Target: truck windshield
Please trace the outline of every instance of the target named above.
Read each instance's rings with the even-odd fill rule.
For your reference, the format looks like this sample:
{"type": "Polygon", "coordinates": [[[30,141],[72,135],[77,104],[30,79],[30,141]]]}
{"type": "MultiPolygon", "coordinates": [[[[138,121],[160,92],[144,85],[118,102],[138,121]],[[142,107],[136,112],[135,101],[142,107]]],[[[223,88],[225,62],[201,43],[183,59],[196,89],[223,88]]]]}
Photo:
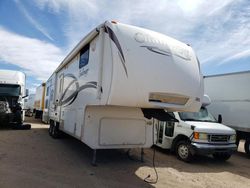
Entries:
{"type": "Polygon", "coordinates": [[[13,96],[18,97],[20,94],[20,88],[22,88],[18,85],[2,84],[0,84],[0,96],[13,96]]]}
{"type": "Polygon", "coordinates": [[[205,107],[201,107],[200,111],[198,112],[179,112],[179,114],[180,118],[184,121],[196,121],[213,122],[217,122],[215,118],[211,115],[205,107]]]}

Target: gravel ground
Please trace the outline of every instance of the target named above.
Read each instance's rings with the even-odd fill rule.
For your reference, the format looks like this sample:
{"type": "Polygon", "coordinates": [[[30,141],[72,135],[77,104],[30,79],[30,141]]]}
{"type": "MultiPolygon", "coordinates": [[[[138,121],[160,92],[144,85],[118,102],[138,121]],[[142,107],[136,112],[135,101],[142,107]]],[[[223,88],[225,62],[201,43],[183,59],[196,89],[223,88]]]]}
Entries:
{"type": "MultiPolygon", "coordinates": [[[[223,163],[215,161],[210,157],[198,157],[191,165],[177,160],[175,156],[167,151],[156,148],[156,154],[155,163],[159,178],[157,184],[148,184],[142,180],[150,174],[152,179],[155,180],[155,174],[152,165],[153,148],[145,150],[145,163],[130,159],[124,150],[106,150],[98,151],[97,167],[91,166],[92,150],[79,141],[71,137],[67,137],[56,140],[48,136],[48,126],[37,121],[31,118],[26,118],[28,122],[32,123],[32,130],[22,130],[0,129],[0,186],[1,188],[44,187],[115,187],[123,188],[138,187],[174,187],[187,188],[192,187],[235,188],[250,188],[250,159],[242,151],[242,142],[239,152],[235,153],[228,161],[223,163]]],[[[131,153],[133,159],[139,158],[139,150],[132,150],[131,153]]]]}

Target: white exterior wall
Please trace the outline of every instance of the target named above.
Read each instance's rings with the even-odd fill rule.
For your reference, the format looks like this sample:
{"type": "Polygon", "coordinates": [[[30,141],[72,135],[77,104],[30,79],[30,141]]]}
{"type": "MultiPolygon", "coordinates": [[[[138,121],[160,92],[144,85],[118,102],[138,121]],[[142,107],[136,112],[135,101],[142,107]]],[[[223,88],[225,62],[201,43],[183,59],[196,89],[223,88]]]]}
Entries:
{"type": "Polygon", "coordinates": [[[42,83],[41,85],[36,88],[35,98],[34,107],[36,110],[40,111],[44,110],[42,109],[43,97],[43,93],[45,88],[44,87],[42,83]]]}
{"type": "Polygon", "coordinates": [[[212,101],[211,105],[207,107],[212,114],[216,117],[218,117],[218,113],[222,115],[223,123],[234,128],[238,130],[246,130],[250,131],[250,84],[250,72],[242,72],[244,73],[239,73],[205,77],[204,81],[205,85],[205,93],[209,95],[212,101]]]}
{"type": "Polygon", "coordinates": [[[57,83],[55,99],[59,101],[59,103],[68,99],[75,92],[77,92],[76,99],[72,98],[70,101],[65,104],[61,105],[59,104],[57,108],[57,113],[56,118],[59,119],[64,131],[78,138],[82,137],[81,136],[81,129],[83,125],[85,108],[88,105],[99,105],[100,101],[98,97],[98,92],[97,88],[88,88],[81,90],[77,90],[89,82],[98,82],[99,78],[100,64],[100,58],[99,54],[102,49],[100,46],[99,37],[97,37],[90,43],[89,54],[89,60],[88,65],[84,66],[80,71],[79,66],[79,54],[74,58],[71,61],[67,66],[59,71],[56,76],[57,78],[57,83]],[[63,87],[60,91],[60,82],[63,82],[63,87]],[[86,73],[82,74],[85,70],[86,73]],[[63,93],[64,97],[62,98],[63,93]]]}
{"type": "Polygon", "coordinates": [[[110,105],[151,108],[166,108],[170,110],[187,111],[198,111],[200,107],[200,102],[195,101],[197,97],[200,101],[203,96],[203,80],[196,57],[191,47],[174,39],[158,33],[137,27],[120,24],[108,24],[106,25],[113,30],[119,41],[124,57],[124,63],[121,57],[121,53],[118,49],[117,45],[111,40],[109,40],[111,48],[112,48],[113,72],[111,83],[111,88],[107,104],[110,105]],[[188,102],[184,105],[178,105],[163,103],[155,103],[149,102],[149,93],[155,92],[173,95],[179,95],[189,98],[188,102]],[[152,48],[150,50],[146,48],[152,48]]]}
{"type": "Polygon", "coordinates": [[[27,99],[27,102],[24,103],[24,109],[30,109],[32,111],[34,108],[34,106],[35,94],[30,94],[27,99]]]}
{"type": "Polygon", "coordinates": [[[153,121],[145,118],[140,108],[123,107],[109,106],[88,106],[85,112],[84,127],[82,130],[82,135],[81,140],[89,146],[94,149],[123,148],[133,148],[138,147],[145,148],[151,147],[153,143],[153,121]]]}

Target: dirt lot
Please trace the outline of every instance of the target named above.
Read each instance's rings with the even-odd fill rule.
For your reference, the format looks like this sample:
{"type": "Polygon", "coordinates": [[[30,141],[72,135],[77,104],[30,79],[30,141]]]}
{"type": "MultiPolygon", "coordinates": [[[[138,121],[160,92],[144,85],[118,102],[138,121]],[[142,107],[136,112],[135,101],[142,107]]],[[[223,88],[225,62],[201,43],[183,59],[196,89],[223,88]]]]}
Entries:
{"type": "MultiPolygon", "coordinates": [[[[250,188],[250,159],[242,152],[237,152],[228,162],[222,163],[217,162],[209,157],[198,157],[191,165],[177,160],[175,156],[164,150],[157,149],[156,154],[156,165],[159,176],[158,183],[153,185],[145,183],[143,180],[149,173],[153,179],[155,176],[152,166],[152,149],[145,150],[145,162],[143,163],[129,159],[124,151],[120,150],[112,150],[98,151],[98,166],[94,167],[90,164],[92,155],[92,151],[87,146],[75,139],[68,137],[62,139],[56,140],[48,136],[47,125],[40,124],[31,119],[27,119],[32,123],[32,130],[16,130],[0,129],[0,188],[23,187],[114,187],[124,188],[137,187],[179,187],[183,188],[196,187],[231,188],[229,187],[250,188]]],[[[139,157],[139,151],[133,150],[132,153],[134,157],[139,157]]]]}

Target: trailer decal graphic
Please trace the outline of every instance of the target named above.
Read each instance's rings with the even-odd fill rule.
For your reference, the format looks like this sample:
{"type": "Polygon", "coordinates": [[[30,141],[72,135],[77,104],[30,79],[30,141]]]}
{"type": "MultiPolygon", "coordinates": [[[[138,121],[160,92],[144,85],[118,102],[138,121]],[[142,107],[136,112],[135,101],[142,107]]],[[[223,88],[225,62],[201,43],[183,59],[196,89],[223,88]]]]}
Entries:
{"type": "Polygon", "coordinates": [[[96,90],[97,86],[97,82],[94,81],[88,82],[85,84],[81,86],[79,86],[79,83],[76,77],[72,74],[68,74],[63,77],[68,77],[73,78],[73,79],[68,85],[62,95],[60,99],[60,100],[59,104],[61,105],[68,106],[72,104],[74,102],[78,95],[78,93],[85,89],[90,88],[95,88],[96,90]],[[74,83],[76,87],[76,90],[69,96],[65,99],[65,96],[67,92],[69,89],[74,83]]]}
{"type": "Polygon", "coordinates": [[[170,49],[166,50],[165,49],[161,49],[158,47],[153,46],[149,46],[143,45],[145,46],[139,46],[142,47],[147,48],[149,51],[159,54],[167,56],[172,56],[172,55],[176,56],[185,60],[191,60],[190,56],[189,55],[188,51],[185,51],[176,47],[174,51],[172,52],[171,53],[170,49]],[[175,50],[179,52],[180,53],[175,52],[175,50]]]}
{"type": "Polygon", "coordinates": [[[118,50],[118,54],[120,58],[124,69],[127,77],[128,77],[127,68],[126,69],[124,54],[123,54],[121,46],[116,35],[115,34],[109,27],[105,26],[104,29],[105,32],[108,33],[108,34],[110,38],[115,44],[118,50]]]}
{"type": "Polygon", "coordinates": [[[169,51],[164,50],[157,48],[159,47],[149,46],[139,46],[142,47],[146,48],[152,52],[163,55],[170,56],[173,54],[169,51]]]}

